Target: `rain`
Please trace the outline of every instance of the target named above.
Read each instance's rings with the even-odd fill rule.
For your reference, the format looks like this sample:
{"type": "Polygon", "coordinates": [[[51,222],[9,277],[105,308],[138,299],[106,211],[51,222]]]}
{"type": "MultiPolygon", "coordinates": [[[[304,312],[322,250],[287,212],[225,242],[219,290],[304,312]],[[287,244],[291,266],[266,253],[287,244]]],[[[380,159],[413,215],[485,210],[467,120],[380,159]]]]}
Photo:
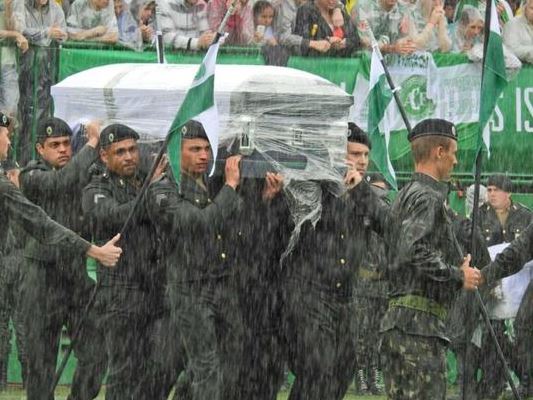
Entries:
{"type": "Polygon", "coordinates": [[[448,400],[533,399],[532,307],[533,213],[531,158],[533,123],[533,0],[0,0],[0,399],[213,400],[448,400]]]}

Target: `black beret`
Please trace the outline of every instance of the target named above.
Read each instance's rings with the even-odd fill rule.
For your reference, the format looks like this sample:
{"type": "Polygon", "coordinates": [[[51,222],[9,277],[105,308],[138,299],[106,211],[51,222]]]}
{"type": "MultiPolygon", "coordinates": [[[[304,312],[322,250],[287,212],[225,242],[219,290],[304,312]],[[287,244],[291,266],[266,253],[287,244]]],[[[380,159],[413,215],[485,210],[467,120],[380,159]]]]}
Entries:
{"type": "Polygon", "coordinates": [[[384,176],[379,172],[371,172],[367,174],[366,174],[364,178],[369,184],[372,184],[381,182],[385,183],[388,188],[389,186],[389,185],[384,176]]]}
{"type": "Polygon", "coordinates": [[[39,124],[37,132],[37,139],[42,140],[47,138],[54,137],[72,136],[72,130],[66,122],[61,119],[57,118],[49,118],[44,120],[39,124]]]}
{"type": "Polygon", "coordinates": [[[511,180],[508,176],[501,174],[497,174],[490,176],[487,181],[487,186],[494,186],[505,192],[509,192],[508,193],[512,192],[512,189],[513,185],[511,180]]]}
{"type": "Polygon", "coordinates": [[[103,148],[107,147],[114,143],[119,142],[123,140],[130,139],[138,140],[139,136],[134,130],[127,126],[122,124],[111,124],[102,130],[100,134],[100,146],[103,148]]]}
{"type": "Polygon", "coordinates": [[[20,167],[19,165],[15,160],[9,159],[5,159],[7,160],[2,161],[1,166],[4,171],[8,171],[21,168],[20,167]]]}
{"type": "Polygon", "coordinates": [[[5,113],[0,112],[0,127],[3,127],[8,128],[11,122],[11,120],[8,115],[4,114],[5,113]]]}
{"type": "Polygon", "coordinates": [[[202,124],[198,122],[190,119],[187,123],[182,126],[180,130],[180,134],[181,134],[183,139],[196,139],[200,138],[202,139],[209,140],[202,124]]]}
{"type": "Polygon", "coordinates": [[[442,136],[447,137],[453,139],[457,141],[457,133],[455,125],[451,122],[441,119],[425,119],[417,124],[411,131],[408,136],[408,140],[411,142],[415,139],[419,137],[426,136],[442,136]]]}
{"type": "Polygon", "coordinates": [[[369,138],[366,132],[363,131],[359,126],[352,122],[348,122],[348,141],[350,142],[359,143],[365,145],[370,149],[371,149],[371,143],[369,138]]]}

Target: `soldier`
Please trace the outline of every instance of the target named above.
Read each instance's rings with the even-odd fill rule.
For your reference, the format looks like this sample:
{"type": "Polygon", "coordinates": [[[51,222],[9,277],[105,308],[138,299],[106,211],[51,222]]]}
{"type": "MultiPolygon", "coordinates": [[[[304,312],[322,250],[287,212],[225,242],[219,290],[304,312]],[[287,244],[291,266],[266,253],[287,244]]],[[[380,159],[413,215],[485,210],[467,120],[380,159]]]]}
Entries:
{"type": "Polygon", "coordinates": [[[381,323],[383,364],[385,381],[388,399],[446,399],[446,347],[448,340],[445,330],[445,320],[455,292],[462,287],[469,290],[474,289],[480,282],[481,276],[479,271],[469,266],[470,256],[464,257],[452,229],[451,223],[447,215],[445,204],[451,172],[456,164],[457,140],[455,126],[450,122],[439,119],[428,119],[417,124],[408,136],[415,163],[415,172],[411,180],[399,193],[390,210],[390,220],[387,226],[385,237],[388,247],[388,266],[386,274],[390,285],[388,309],[381,323]]]}
{"type": "Polygon", "coordinates": [[[354,140],[347,145],[348,169],[345,176],[346,191],[341,197],[335,197],[326,190],[327,182],[323,182],[322,215],[314,228],[308,220],[302,226],[298,243],[286,262],[285,267],[283,324],[289,351],[289,367],[296,376],[289,399],[342,399],[353,377],[356,355],[357,322],[354,317],[356,310],[353,296],[359,267],[363,264],[363,258],[366,252],[366,230],[373,229],[381,232],[385,213],[376,205],[380,204],[371,188],[362,178],[363,167],[353,156],[368,158],[368,146],[361,146],[354,140]]]}
{"type": "MultiPolygon", "coordinates": [[[[0,367],[0,391],[6,387],[12,333],[9,327],[10,320],[12,322],[16,332],[16,342],[18,353],[18,358],[21,368],[22,383],[25,384],[27,371],[26,352],[24,340],[24,330],[21,317],[17,305],[21,274],[21,270],[23,267],[23,254],[22,256],[23,244],[22,236],[16,231],[21,229],[14,225],[8,227],[7,240],[5,247],[3,268],[0,268],[0,358],[1,362],[0,367]]],[[[11,160],[5,160],[1,165],[8,179],[12,181],[14,184],[18,184],[18,175],[20,171],[17,163],[11,160]]]]}
{"type": "Polygon", "coordinates": [[[182,127],[181,166],[181,183],[177,185],[172,174],[168,173],[150,186],[146,201],[146,209],[158,231],[165,254],[167,274],[167,291],[171,309],[172,333],[179,332],[184,344],[192,379],[192,398],[196,400],[215,399],[236,399],[236,389],[241,351],[242,325],[235,288],[234,274],[235,252],[234,239],[226,234],[236,215],[241,201],[235,190],[240,183],[239,156],[228,157],[225,168],[225,184],[214,197],[205,180],[211,151],[204,128],[200,123],[191,120],[182,127]]]}
{"type": "Polygon", "coordinates": [[[23,54],[20,59],[20,75],[19,84],[21,95],[20,108],[21,126],[19,145],[19,160],[25,164],[32,158],[33,145],[32,141],[39,121],[52,116],[53,106],[50,90],[51,86],[57,82],[59,63],[59,45],[67,38],[65,18],[62,8],[57,2],[45,0],[23,0],[17,2],[18,6],[14,14],[15,28],[21,32],[31,45],[28,51],[23,54]]]}
{"type": "MultiPolygon", "coordinates": [[[[512,182],[506,175],[496,174],[489,177],[487,184],[487,193],[488,201],[480,209],[479,225],[487,247],[506,242],[509,243],[519,236],[533,220],[533,214],[524,206],[511,200],[512,182]]],[[[523,350],[523,355],[515,351],[507,333],[504,320],[492,320],[492,324],[505,353],[511,358],[521,381],[522,390],[532,384],[529,369],[532,365],[526,365],[529,359],[527,346],[530,341],[528,337],[533,316],[529,316],[527,295],[524,298],[515,320],[516,336],[516,345],[523,350]]],[[[492,342],[486,333],[478,357],[478,361],[483,372],[482,378],[477,385],[480,398],[497,398],[505,388],[505,379],[501,371],[501,365],[492,342]]]]}
{"type": "MultiPolygon", "coordinates": [[[[378,369],[379,365],[379,355],[374,335],[379,329],[379,323],[386,309],[387,289],[386,283],[382,277],[382,271],[386,264],[386,254],[383,240],[372,228],[367,218],[364,222],[364,238],[367,249],[361,264],[357,270],[354,296],[356,307],[355,319],[358,327],[357,334],[357,368],[356,385],[357,391],[361,394],[371,393],[380,394],[381,374],[378,369]]],[[[372,191],[376,194],[376,199],[382,209],[387,209],[387,184],[380,174],[367,174],[371,144],[367,134],[354,123],[349,123],[349,132],[347,152],[347,159],[357,170],[371,186],[372,191]]]]}
{"type": "MultiPolygon", "coordinates": [[[[24,254],[27,264],[23,271],[20,307],[27,336],[28,366],[27,392],[29,400],[47,398],[54,377],[61,332],[64,324],[71,333],[76,326],[95,285],[86,272],[85,259],[78,254],[50,248],[30,238],[26,243],[24,254]]],[[[62,224],[83,235],[86,229],[81,210],[81,190],[89,181],[89,166],[96,160],[99,138],[98,125],[93,123],[86,125],[88,142],[76,156],[72,157],[71,144],[71,129],[63,120],[51,118],[41,122],[38,132],[36,149],[41,158],[37,161],[30,162],[20,175],[21,189],[28,198],[38,204],[51,216],[62,224]]],[[[93,317],[88,317],[75,350],[78,363],[71,389],[71,396],[76,399],[91,399],[97,396],[105,371],[105,354],[99,351],[102,339],[95,327],[93,317]]]]}
{"type": "MultiPolygon", "coordinates": [[[[156,244],[154,230],[141,209],[135,216],[123,242],[124,256],[113,270],[98,267],[98,278],[101,284],[96,299],[95,306],[100,315],[98,324],[105,337],[105,347],[108,358],[108,371],[106,389],[106,399],[150,399],[146,376],[152,372],[152,368],[147,363],[150,357],[151,347],[150,341],[154,322],[161,317],[164,280],[159,271],[156,256],[156,244]]],[[[120,231],[134,206],[137,195],[142,185],[143,179],[139,171],[139,149],[137,143],[139,136],[133,129],[121,124],[112,124],[103,129],[100,136],[100,159],[105,167],[103,174],[95,175],[83,191],[83,210],[91,228],[93,240],[97,243],[105,243],[116,231],[120,231]]]]}

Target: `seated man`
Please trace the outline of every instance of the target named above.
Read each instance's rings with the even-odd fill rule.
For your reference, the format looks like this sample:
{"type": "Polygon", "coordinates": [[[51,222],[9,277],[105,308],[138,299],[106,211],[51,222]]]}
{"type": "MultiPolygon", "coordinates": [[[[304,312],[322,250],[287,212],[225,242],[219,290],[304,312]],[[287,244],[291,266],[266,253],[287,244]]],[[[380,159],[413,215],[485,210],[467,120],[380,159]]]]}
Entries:
{"type": "Polygon", "coordinates": [[[168,0],[170,1],[160,3],[160,24],[163,35],[164,44],[177,49],[195,50],[206,49],[212,43],[215,34],[209,28],[207,13],[207,6],[204,0],[168,0]]]}
{"type": "Polygon", "coordinates": [[[70,14],[67,19],[67,29],[70,39],[83,41],[86,40],[114,44],[118,41],[118,28],[116,19],[113,8],[113,3],[108,0],[75,0],[71,7],[70,14]]]}
{"type": "Polygon", "coordinates": [[[504,26],[503,33],[503,39],[505,44],[522,62],[533,63],[533,0],[528,0],[523,7],[523,13],[522,15],[512,19],[504,26]]]}

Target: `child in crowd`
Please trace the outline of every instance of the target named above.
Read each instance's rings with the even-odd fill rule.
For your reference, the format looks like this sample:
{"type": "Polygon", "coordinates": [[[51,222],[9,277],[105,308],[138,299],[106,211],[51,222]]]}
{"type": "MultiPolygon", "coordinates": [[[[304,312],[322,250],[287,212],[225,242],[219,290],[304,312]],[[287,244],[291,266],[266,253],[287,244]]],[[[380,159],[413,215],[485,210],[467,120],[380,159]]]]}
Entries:
{"type": "Polygon", "coordinates": [[[276,38],[276,34],[273,29],[272,25],[275,14],[274,6],[268,1],[264,0],[258,0],[253,7],[253,15],[255,31],[253,41],[257,44],[276,46],[278,43],[276,38]]]}

